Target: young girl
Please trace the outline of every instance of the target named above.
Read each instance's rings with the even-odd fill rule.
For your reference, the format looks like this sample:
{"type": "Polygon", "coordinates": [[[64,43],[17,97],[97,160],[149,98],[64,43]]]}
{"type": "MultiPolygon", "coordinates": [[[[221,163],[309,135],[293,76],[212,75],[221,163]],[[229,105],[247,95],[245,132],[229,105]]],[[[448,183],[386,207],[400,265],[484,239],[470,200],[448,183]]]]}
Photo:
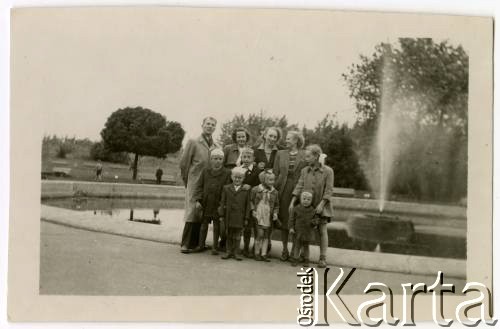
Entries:
{"type": "Polygon", "coordinates": [[[263,171],[260,175],[261,184],[252,189],[250,198],[251,202],[252,215],[256,222],[256,236],[255,249],[254,251],[256,260],[269,262],[270,261],[267,256],[268,239],[271,229],[271,221],[278,222],[278,216],[279,204],[278,191],[274,188],[275,176],[269,169],[268,171],[263,171]]]}
{"type": "Polygon", "coordinates": [[[322,163],[324,159],[320,146],[314,144],[306,147],[305,158],[307,166],[303,168],[299,179],[292,194],[293,196],[289,206],[292,212],[296,200],[304,190],[313,191],[312,206],[315,208],[316,216],[319,222],[316,230],[320,239],[320,257],[318,267],[322,268],[326,267],[326,253],[328,246],[328,239],[327,224],[333,216],[333,205],[332,201],[334,181],[334,172],[330,167],[322,163]]]}
{"type": "Polygon", "coordinates": [[[292,266],[296,266],[301,248],[304,256],[304,267],[309,267],[309,244],[311,240],[313,218],[315,214],[315,209],[312,205],[313,194],[308,191],[303,191],[300,196],[300,204],[294,207],[293,211],[290,213],[289,230],[290,235],[294,236],[294,247],[292,251],[292,266]]]}

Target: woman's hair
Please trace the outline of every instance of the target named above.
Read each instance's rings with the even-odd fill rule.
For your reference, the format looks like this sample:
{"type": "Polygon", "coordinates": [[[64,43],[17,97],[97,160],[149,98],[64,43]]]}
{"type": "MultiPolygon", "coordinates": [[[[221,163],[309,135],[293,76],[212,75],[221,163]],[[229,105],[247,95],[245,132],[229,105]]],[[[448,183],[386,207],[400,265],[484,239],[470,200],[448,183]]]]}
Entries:
{"type": "Polygon", "coordinates": [[[319,159],[321,155],[322,154],[323,154],[322,150],[320,146],[316,144],[311,144],[306,147],[306,150],[310,151],[315,157],[319,159]]]}
{"type": "Polygon", "coordinates": [[[282,132],[280,128],[275,126],[270,126],[272,127],[266,127],[262,135],[262,139],[264,143],[265,142],[265,138],[269,130],[274,130],[276,132],[277,136],[277,142],[281,139],[282,135],[282,132]]]}
{"type": "Polygon", "coordinates": [[[246,136],[246,142],[248,143],[250,140],[250,134],[246,128],[242,127],[237,127],[239,128],[234,129],[231,135],[231,137],[234,143],[236,143],[236,139],[238,131],[239,132],[244,132],[246,136]]]}
{"type": "Polygon", "coordinates": [[[305,142],[305,139],[303,135],[300,131],[296,130],[291,130],[290,132],[289,130],[287,134],[292,134],[295,139],[296,139],[297,143],[297,147],[300,149],[304,146],[305,142]]]}

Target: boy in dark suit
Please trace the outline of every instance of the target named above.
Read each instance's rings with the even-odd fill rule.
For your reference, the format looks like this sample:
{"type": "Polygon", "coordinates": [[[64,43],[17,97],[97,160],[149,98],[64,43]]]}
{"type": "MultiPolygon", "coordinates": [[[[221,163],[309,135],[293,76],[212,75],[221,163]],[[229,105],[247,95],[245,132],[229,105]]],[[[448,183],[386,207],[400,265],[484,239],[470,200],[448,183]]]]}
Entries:
{"type": "MultiPolygon", "coordinates": [[[[241,152],[241,166],[245,171],[245,176],[243,181],[243,185],[251,189],[261,183],[259,175],[263,170],[258,168],[254,161],[254,150],[250,148],[244,148],[241,152]]],[[[244,247],[242,252],[245,257],[249,257],[253,256],[253,252],[249,252],[250,241],[252,234],[252,230],[254,233],[254,240],[257,236],[256,224],[252,216],[243,230],[244,247]]]]}
{"type": "Polygon", "coordinates": [[[221,257],[224,259],[234,258],[239,261],[243,260],[238,254],[243,227],[247,226],[250,216],[250,189],[242,184],[245,177],[245,170],[241,167],[236,167],[232,169],[232,174],[231,176],[233,183],[224,186],[222,192],[219,211],[220,221],[224,221],[226,232],[226,255],[221,257]]]}
{"type": "Polygon", "coordinates": [[[245,171],[245,176],[243,181],[243,185],[249,185],[250,188],[254,187],[260,184],[259,173],[263,170],[258,168],[254,161],[254,150],[248,147],[242,150],[241,155],[241,166],[245,171]]]}
{"type": "Polygon", "coordinates": [[[202,209],[203,214],[200,232],[199,246],[194,251],[205,251],[205,243],[208,231],[209,224],[213,222],[213,235],[212,254],[217,256],[219,247],[219,238],[223,232],[220,231],[218,208],[222,192],[223,186],[231,182],[231,171],[223,166],[224,152],[220,149],[214,149],[210,155],[210,167],[203,170],[195,193],[195,197],[197,201],[196,206],[197,209],[202,209]]]}

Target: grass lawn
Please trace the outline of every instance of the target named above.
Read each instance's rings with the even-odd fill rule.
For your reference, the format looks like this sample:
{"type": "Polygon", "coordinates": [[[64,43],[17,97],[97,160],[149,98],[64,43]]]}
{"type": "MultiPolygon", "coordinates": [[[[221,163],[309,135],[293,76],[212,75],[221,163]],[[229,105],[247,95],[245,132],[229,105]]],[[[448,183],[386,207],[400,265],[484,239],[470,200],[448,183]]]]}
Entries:
{"type": "MultiPolygon", "coordinates": [[[[67,154],[65,158],[61,158],[57,157],[57,150],[58,146],[54,143],[44,143],[42,154],[42,173],[49,173],[46,179],[61,179],[85,181],[95,181],[96,177],[96,167],[97,161],[92,160],[89,155],[90,153],[91,143],[77,140],[72,147],[72,151],[67,154]],[[69,171],[69,175],[57,177],[52,174],[56,170],[69,171]]],[[[140,157],[138,168],[138,176],[136,181],[132,180],[132,171],[129,164],[124,164],[105,162],[101,162],[103,167],[103,181],[111,182],[134,183],[154,183],[156,168],[161,167],[163,171],[162,184],[182,185],[182,181],[180,177],[179,160],[179,154],[174,154],[165,159],[150,157],[140,157]]]]}

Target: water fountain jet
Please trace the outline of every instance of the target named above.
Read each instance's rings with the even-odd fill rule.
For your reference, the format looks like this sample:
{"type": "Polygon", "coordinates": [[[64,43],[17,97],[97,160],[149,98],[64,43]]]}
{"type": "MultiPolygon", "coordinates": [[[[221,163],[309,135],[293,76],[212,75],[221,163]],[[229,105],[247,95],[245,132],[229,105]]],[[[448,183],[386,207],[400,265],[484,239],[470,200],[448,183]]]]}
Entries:
{"type": "Polygon", "coordinates": [[[389,188],[391,170],[397,153],[397,137],[402,128],[400,118],[398,117],[397,102],[394,98],[394,78],[392,69],[390,59],[386,57],[384,63],[381,79],[381,93],[379,117],[377,133],[377,139],[373,152],[372,163],[378,170],[378,175],[368,175],[372,189],[378,190],[378,213],[374,214],[363,214],[351,217],[347,222],[349,235],[354,241],[358,241],[360,246],[368,245],[372,247],[375,243],[374,251],[379,251],[383,250],[383,244],[406,244],[410,243],[414,235],[414,230],[413,223],[409,220],[403,220],[384,211],[389,188]]]}

